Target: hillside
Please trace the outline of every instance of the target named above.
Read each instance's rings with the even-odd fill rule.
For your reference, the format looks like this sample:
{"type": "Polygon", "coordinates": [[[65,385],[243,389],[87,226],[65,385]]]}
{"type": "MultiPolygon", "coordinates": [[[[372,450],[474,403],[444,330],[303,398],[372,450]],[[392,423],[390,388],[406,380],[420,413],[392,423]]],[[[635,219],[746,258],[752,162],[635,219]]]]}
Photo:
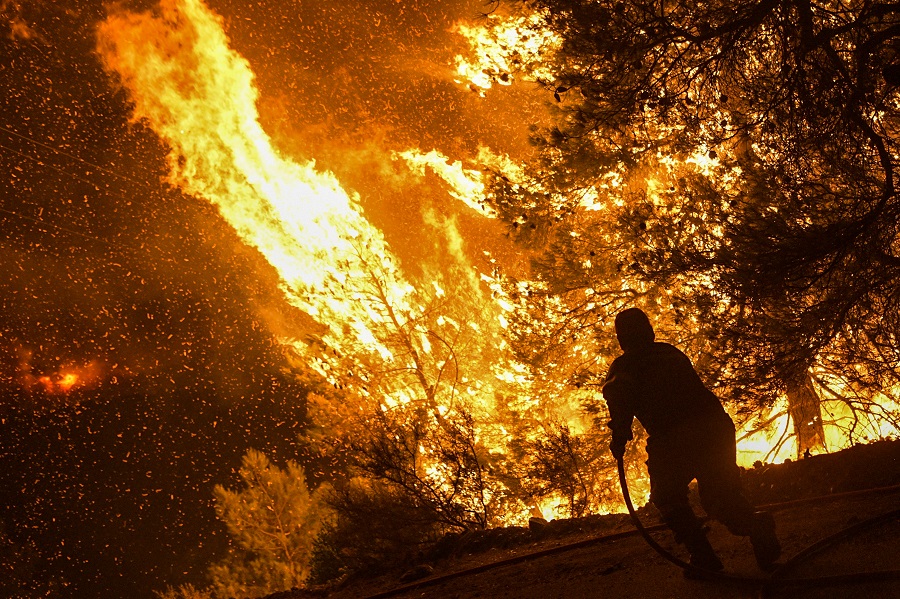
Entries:
{"type": "MultiPolygon", "coordinates": [[[[760,583],[685,580],[680,570],[659,556],[636,534],[626,514],[553,521],[543,527],[498,529],[455,539],[415,568],[374,579],[348,581],[342,588],[315,592],[295,590],[270,595],[267,599],[390,597],[492,598],[607,597],[613,598],[734,597],[759,596],[760,583]]],[[[768,465],[744,472],[747,493],[757,505],[768,505],[776,519],[784,550],[782,563],[829,535],[900,507],[900,441],[880,441],[835,453],[777,465],[768,465]]],[[[819,589],[820,577],[895,570],[900,549],[900,523],[895,513],[891,518],[856,533],[783,573],[784,580],[805,579],[802,583],[789,582],[771,586],[766,597],[900,597],[900,586],[895,578],[879,581],[841,580],[839,596],[835,594],[836,579],[819,589]]],[[[748,541],[733,536],[717,523],[711,523],[710,538],[731,574],[763,579],[754,562],[748,541]]],[[[685,557],[666,531],[653,533],[659,542],[678,556],[685,557]]],[[[658,524],[651,508],[641,509],[641,517],[646,526],[658,524]]]]}

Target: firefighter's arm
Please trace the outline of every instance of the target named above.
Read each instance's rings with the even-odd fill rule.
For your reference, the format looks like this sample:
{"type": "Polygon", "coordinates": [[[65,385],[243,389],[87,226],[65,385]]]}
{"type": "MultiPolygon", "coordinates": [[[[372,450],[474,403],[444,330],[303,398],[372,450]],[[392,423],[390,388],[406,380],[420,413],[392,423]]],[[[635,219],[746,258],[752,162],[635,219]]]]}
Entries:
{"type": "Polygon", "coordinates": [[[603,394],[607,404],[610,417],[608,425],[612,432],[612,440],[609,448],[614,458],[619,459],[624,455],[627,442],[633,439],[632,426],[635,413],[629,408],[627,378],[622,375],[611,373],[602,389],[603,394]]]}

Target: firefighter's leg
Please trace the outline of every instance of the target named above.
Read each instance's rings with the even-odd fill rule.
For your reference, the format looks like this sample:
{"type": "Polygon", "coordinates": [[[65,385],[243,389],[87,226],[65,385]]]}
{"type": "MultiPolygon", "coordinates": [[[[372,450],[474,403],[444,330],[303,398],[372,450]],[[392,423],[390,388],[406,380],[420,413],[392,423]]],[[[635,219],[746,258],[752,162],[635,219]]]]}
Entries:
{"type": "Polygon", "coordinates": [[[705,469],[697,475],[698,489],[702,507],[709,516],[723,523],[733,534],[745,536],[750,535],[753,530],[755,519],[753,507],[743,494],[738,467],[733,464],[727,465],[705,469]]]}
{"type": "Polygon", "coordinates": [[[690,555],[690,564],[701,568],[716,571],[722,570],[723,566],[709,542],[702,524],[692,509],[688,500],[688,484],[693,477],[677,464],[664,459],[655,459],[652,455],[648,461],[651,484],[651,501],[659,511],[663,521],[673,532],[677,542],[684,544],[690,555]]]}
{"type": "Polygon", "coordinates": [[[714,444],[707,455],[711,458],[701,467],[697,477],[701,504],[708,515],[724,524],[733,534],[750,537],[756,560],[761,569],[770,570],[781,553],[781,547],[775,532],[775,521],[768,512],[756,512],[743,493],[740,477],[740,472],[735,462],[735,452],[733,435],[725,438],[722,443],[714,444]]]}
{"type": "Polygon", "coordinates": [[[765,571],[770,571],[774,568],[776,560],[781,556],[781,546],[775,531],[775,520],[769,512],[761,511],[755,513],[753,529],[750,534],[750,540],[753,547],[755,558],[760,568],[765,571]]]}

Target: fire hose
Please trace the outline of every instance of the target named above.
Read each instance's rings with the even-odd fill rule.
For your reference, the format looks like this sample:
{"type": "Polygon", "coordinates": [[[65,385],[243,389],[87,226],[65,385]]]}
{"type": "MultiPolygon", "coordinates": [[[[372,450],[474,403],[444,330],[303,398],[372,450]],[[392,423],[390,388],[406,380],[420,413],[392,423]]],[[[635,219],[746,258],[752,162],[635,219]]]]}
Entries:
{"type": "MultiPolygon", "coordinates": [[[[618,463],[620,483],[627,508],[636,530],[652,548],[669,561],[699,576],[726,583],[756,586],[758,599],[765,599],[771,591],[792,587],[807,588],[836,586],[846,584],[900,580],[900,570],[857,573],[809,578],[783,578],[784,574],[808,558],[835,543],[872,526],[900,517],[900,510],[895,510],[858,523],[820,540],[804,549],[779,566],[767,577],[752,577],[704,570],[693,566],[674,556],[663,548],[651,537],[647,528],[643,526],[633,507],[624,474],[624,465],[620,459],[618,463]]],[[[370,595],[365,599],[383,599],[468,576],[472,576],[495,568],[517,564],[566,551],[587,547],[597,543],[613,541],[633,536],[635,531],[624,531],[550,548],[493,562],[417,581],[370,595]]],[[[896,492],[900,486],[895,486],[846,492],[827,496],[803,499],[780,503],[772,506],[785,506],[820,501],[827,498],[857,496],[874,492],[896,492]]],[[[650,530],[662,529],[664,525],[653,525],[650,530]]]]}
{"type": "Polygon", "coordinates": [[[761,599],[777,588],[789,587],[818,587],[878,581],[900,580],[900,570],[862,572],[840,575],[806,578],[782,578],[785,574],[804,560],[834,544],[866,529],[900,517],[900,508],[860,522],[822,539],[801,551],[779,566],[767,576],[747,576],[709,570],[695,566],[676,557],[656,542],[643,525],[633,506],[628,488],[623,458],[617,457],[617,464],[619,480],[624,500],[633,524],[643,538],[659,555],[683,569],[687,573],[702,578],[726,582],[757,585],[758,589],[758,597],[761,599]]]}

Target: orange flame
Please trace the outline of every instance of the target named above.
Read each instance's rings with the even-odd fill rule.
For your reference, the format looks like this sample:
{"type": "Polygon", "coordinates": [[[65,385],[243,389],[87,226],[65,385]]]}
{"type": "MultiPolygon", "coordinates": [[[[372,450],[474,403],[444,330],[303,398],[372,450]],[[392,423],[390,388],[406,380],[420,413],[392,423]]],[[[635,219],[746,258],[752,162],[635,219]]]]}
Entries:
{"type": "MultiPolygon", "coordinates": [[[[445,226],[451,264],[443,271],[427,267],[426,283],[416,288],[406,279],[381,232],[364,217],[356,194],[345,191],[332,173],[318,170],[313,162],[298,163],[278,152],[260,125],[256,106],[257,94],[248,62],[230,48],[220,20],[199,0],[163,0],[156,11],[144,13],[115,12],[98,28],[99,52],[108,70],[118,75],[134,103],[134,119],[148,124],[169,146],[170,182],[188,193],[213,203],[246,243],[256,248],[280,273],[285,298],[328,328],[318,339],[286,340],[309,366],[337,386],[353,388],[353,397],[370,402],[367,406],[310,396],[310,411],[319,426],[340,425],[345,414],[367,410],[389,410],[411,405],[425,405],[441,419],[458,406],[467,406],[478,419],[478,439],[490,448],[502,447],[510,435],[490,417],[497,399],[526,393],[498,393],[499,388],[528,385],[523,369],[506,358],[507,346],[502,334],[504,309],[490,299],[490,291],[458,251],[462,241],[452,222],[443,222],[436,213],[425,217],[445,226]]],[[[439,479],[440,464],[434,463],[425,473],[439,479]]]]}
{"type": "MultiPolygon", "coordinates": [[[[833,378],[828,381],[828,392],[821,394],[820,407],[823,415],[824,445],[826,451],[832,452],[847,448],[856,443],[888,438],[896,438],[900,431],[890,419],[882,418],[880,414],[896,413],[900,407],[897,401],[898,389],[889,394],[884,394],[868,399],[879,409],[871,411],[852,409],[845,397],[852,397],[853,393],[844,383],[833,378]]],[[[768,424],[755,430],[752,422],[747,423],[743,429],[738,431],[738,464],[748,467],[758,460],[767,463],[778,463],[798,457],[797,440],[792,434],[794,425],[789,415],[786,397],[781,396],[761,419],[768,424]]]]}
{"type": "MultiPolygon", "coordinates": [[[[259,124],[253,75],[247,62],[229,47],[220,19],[198,0],[163,0],[156,14],[115,13],[99,27],[100,52],[108,68],[118,74],[134,100],[134,119],[146,121],[170,146],[170,181],[187,192],[212,202],[247,243],[257,248],[280,273],[284,291],[291,302],[324,323],[348,323],[353,334],[348,342],[389,360],[393,352],[373,332],[371,323],[382,318],[370,304],[364,283],[375,269],[383,280],[386,299],[402,313],[416,310],[409,302],[412,289],[403,279],[381,233],[364,218],[356,195],[346,192],[331,173],[317,170],[313,161],[299,164],[278,153],[259,124]]],[[[329,346],[342,349],[344,339],[333,330],[326,337],[329,346]]]]}
{"type": "Polygon", "coordinates": [[[560,43],[558,35],[543,26],[541,14],[536,13],[526,16],[508,16],[490,15],[484,25],[472,26],[460,22],[454,30],[465,37],[471,49],[470,56],[456,55],[457,75],[481,95],[495,84],[511,85],[514,78],[518,76],[528,80],[552,79],[552,73],[541,65],[543,58],[556,50],[560,43]]]}
{"type": "MultiPolygon", "coordinates": [[[[434,280],[416,289],[405,277],[382,234],[363,216],[358,196],[343,189],[333,174],[316,169],[314,162],[298,163],[279,153],[259,123],[253,75],[247,61],[230,48],[220,19],[199,0],[163,0],[156,12],[139,14],[115,12],[99,28],[99,51],[108,69],[118,75],[134,103],[134,119],[147,123],[169,144],[170,183],[214,204],[246,243],[258,249],[279,272],[286,299],[327,327],[326,333],[303,340],[287,340],[313,369],[337,386],[352,386],[357,395],[385,408],[404,405],[425,395],[433,398],[433,410],[444,413],[462,397],[486,413],[492,408],[494,371],[507,371],[493,361],[506,347],[501,335],[501,311],[468,264],[453,264],[448,272],[427,271],[434,280]],[[462,349],[473,357],[465,366],[479,371],[462,373],[462,349]],[[368,376],[374,372],[398,373],[391,376],[368,376]],[[454,294],[443,291],[452,284],[454,294]]],[[[451,254],[457,261],[459,241],[452,223],[444,223],[451,254]]]]}
{"type": "Polygon", "coordinates": [[[480,171],[463,168],[461,161],[456,161],[451,164],[450,159],[436,150],[425,153],[414,149],[402,152],[396,153],[396,157],[404,159],[412,171],[420,176],[425,176],[425,167],[429,168],[450,186],[450,195],[462,201],[471,208],[488,217],[495,217],[495,212],[485,204],[485,188],[480,171]]]}

